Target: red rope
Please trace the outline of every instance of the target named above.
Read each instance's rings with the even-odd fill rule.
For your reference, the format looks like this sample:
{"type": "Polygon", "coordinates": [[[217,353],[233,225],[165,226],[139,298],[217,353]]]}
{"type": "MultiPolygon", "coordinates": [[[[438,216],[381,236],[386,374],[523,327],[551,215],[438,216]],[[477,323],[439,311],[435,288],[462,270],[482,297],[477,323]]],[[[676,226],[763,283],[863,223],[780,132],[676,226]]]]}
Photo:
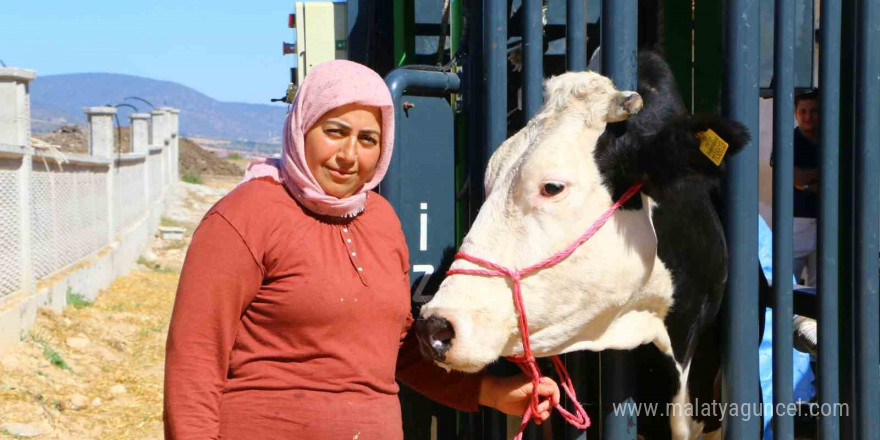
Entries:
{"type": "MultiPolygon", "coordinates": [[[[534,386],[529,405],[524,412],[520,429],[514,440],[520,440],[529,421],[536,415],[539,403],[538,388],[542,376],[531,350],[527,319],[521,293],[521,279],[531,273],[554,265],[565,259],[597,232],[618,209],[640,190],[642,184],[636,184],[631,187],[601,216],[593,224],[580,238],[565,249],[545,260],[521,270],[513,270],[461,252],[456,254],[455,259],[463,259],[493,270],[456,268],[448,270],[447,275],[464,274],[511,278],[513,285],[513,297],[523,344],[523,356],[511,356],[507,359],[517,364],[530,379],[534,386]]],[[[576,396],[574,387],[568,372],[558,356],[553,356],[552,361],[559,377],[562,388],[575,407],[575,414],[566,410],[557,402],[554,406],[566,421],[579,429],[585,429],[590,426],[589,418],[576,396]]]]}

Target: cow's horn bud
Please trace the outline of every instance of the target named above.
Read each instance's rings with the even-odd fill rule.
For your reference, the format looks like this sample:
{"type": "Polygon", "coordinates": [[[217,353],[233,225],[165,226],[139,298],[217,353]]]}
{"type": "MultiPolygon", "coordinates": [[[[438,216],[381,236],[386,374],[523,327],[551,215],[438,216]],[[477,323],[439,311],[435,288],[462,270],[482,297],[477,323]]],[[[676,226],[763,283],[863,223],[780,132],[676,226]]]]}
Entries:
{"type": "Polygon", "coordinates": [[[629,91],[619,92],[615,100],[614,99],[609,107],[607,122],[617,122],[625,120],[629,117],[639,112],[643,106],[643,101],[641,97],[637,92],[629,91]]]}

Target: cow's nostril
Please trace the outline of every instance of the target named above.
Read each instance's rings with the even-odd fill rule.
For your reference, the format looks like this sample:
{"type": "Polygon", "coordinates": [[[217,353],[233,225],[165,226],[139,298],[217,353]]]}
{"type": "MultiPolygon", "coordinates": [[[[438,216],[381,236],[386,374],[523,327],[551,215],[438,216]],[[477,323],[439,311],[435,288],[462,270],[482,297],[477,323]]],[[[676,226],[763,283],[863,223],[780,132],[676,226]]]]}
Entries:
{"type": "Polygon", "coordinates": [[[449,328],[444,328],[436,331],[430,336],[432,348],[436,350],[441,350],[445,347],[448,347],[453,336],[454,336],[454,332],[449,328]]]}
{"type": "Polygon", "coordinates": [[[432,316],[425,319],[420,319],[416,321],[415,326],[416,334],[419,340],[423,354],[436,360],[444,360],[446,352],[451,348],[451,341],[455,335],[452,325],[444,318],[436,316],[432,316]]]}

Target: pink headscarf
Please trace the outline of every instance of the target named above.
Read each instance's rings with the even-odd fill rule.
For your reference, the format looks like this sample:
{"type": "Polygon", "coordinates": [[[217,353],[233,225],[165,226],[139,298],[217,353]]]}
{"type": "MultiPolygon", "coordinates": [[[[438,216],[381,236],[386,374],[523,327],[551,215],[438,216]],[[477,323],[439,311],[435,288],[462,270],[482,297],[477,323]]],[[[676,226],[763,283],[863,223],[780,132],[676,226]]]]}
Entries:
{"type": "Polygon", "coordinates": [[[291,110],[287,116],[283,132],[282,158],[278,159],[256,159],[249,164],[242,182],[261,177],[270,177],[283,184],[298,201],[312,212],[323,215],[341,217],[355,216],[364,210],[368,191],[376,187],[387,171],[393,151],[394,129],[393,105],[389,90],[380,76],[372,70],[360,64],[344,60],[333,60],[321,64],[311,69],[296,94],[291,110]],[[338,107],[355,103],[379,108],[381,112],[381,154],[374,173],[357,192],[346,198],[340,199],[326,193],[314,178],[306,162],[304,135],[327,112],[338,107]]]}

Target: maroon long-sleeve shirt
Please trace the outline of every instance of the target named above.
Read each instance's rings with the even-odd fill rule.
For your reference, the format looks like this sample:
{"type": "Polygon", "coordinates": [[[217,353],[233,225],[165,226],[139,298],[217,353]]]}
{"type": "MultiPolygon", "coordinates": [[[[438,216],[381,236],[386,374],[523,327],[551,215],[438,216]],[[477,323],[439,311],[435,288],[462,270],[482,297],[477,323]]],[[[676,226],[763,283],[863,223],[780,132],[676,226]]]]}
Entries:
{"type": "Polygon", "coordinates": [[[311,439],[401,440],[402,436],[396,378],[439,402],[465,410],[476,410],[480,376],[447,373],[419,355],[414,339],[406,335],[411,320],[409,300],[408,255],[400,224],[388,201],[370,192],[364,213],[350,220],[315,217],[294,201],[281,184],[263,178],[240,185],[210,209],[196,230],[183,267],[167,341],[165,380],[165,431],[167,439],[311,439]]]}

